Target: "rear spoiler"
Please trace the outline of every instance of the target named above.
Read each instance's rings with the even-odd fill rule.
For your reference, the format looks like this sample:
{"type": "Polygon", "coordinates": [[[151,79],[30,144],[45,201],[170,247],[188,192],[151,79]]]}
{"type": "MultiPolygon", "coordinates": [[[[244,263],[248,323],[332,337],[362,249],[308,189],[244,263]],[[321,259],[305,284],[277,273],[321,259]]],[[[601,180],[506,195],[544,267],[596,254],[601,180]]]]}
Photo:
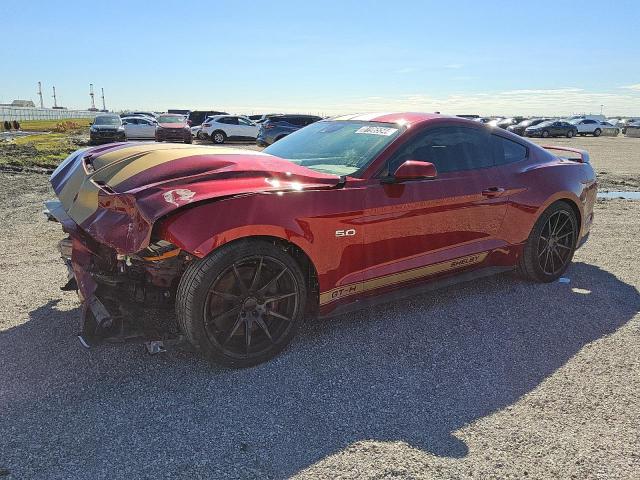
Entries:
{"type": "Polygon", "coordinates": [[[547,150],[552,150],[557,151],[570,152],[576,154],[578,154],[580,158],[571,158],[567,156],[563,156],[561,157],[569,160],[576,161],[582,163],[590,163],[590,158],[588,152],[584,150],[574,148],[558,146],[549,146],[545,145],[541,147],[547,150]]]}

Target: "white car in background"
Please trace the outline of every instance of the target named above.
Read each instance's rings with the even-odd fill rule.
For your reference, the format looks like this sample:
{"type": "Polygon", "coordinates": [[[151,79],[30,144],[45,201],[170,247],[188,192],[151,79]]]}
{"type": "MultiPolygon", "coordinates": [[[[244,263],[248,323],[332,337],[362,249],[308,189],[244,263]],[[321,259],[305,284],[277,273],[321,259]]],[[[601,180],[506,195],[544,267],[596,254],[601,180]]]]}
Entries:
{"type": "Polygon", "coordinates": [[[153,119],[140,116],[136,116],[134,117],[126,117],[122,118],[125,134],[127,140],[138,139],[152,140],[155,139],[155,134],[157,123],[157,121],[153,119]]]}
{"type": "Polygon", "coordinates": [[[255,141],[257,137],[259,128],[256,124],[247,118],[242,116],[232,115],[217,115],[208,118],[202,125],[201,134],[207,138],[211,139],[212,143],[221,144],[228,140],[246,140],[255,141]]]}
{"type": "Polygon", "coordinates": [[[583,118],[581,119],[577,119],[571,120],[568,122],[576,126],[579,135],[583,136],[588,134],[592,135],[596,137],[600,136],[604,130],[611,129],[613,126],[610,124],[605,124],[606,122],[599,121],[594,119],[583,118]]]}

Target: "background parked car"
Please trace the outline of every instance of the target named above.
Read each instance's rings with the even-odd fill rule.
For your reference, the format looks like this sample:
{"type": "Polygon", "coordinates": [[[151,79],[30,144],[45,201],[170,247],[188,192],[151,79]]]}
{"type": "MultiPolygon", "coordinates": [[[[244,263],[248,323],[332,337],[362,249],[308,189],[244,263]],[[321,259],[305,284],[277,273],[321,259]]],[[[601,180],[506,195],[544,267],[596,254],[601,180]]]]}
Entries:
{"type": "Polygon", "coordinates": [[[90,131],[90,144],[95,145],[103,143],[107,143],[121,141],[125,141],[126,137],[124,128],[120,116],[113,114],[108,115],[98,115],[91,124],[90,131]]]}
{"type": "Polygon", "coordinates": [[[316,122],[322,119],[321,117],[312,115],[288,114],[282,114],[280,115],[274,115],[270,116],[261,123],[256,142],[259,146],[268,146],[291,133],[296,131],[308,125],[316,122]]]}
{"type": "Polygon", "coordinates": [[[602,134],[604,135],[611,136],[615,136],[619,135],[621,129],[617,127],[611,123],[607,121],[608,122],[602,122],[600,123],[602,130],[602,134]]]}
{"type": "Polygon", "coordinates": [[[525,136],[530,137],[541,137],[543,138],[559,136],[564,136],[571,138],[577,134],[577,127],[569,122],[558,120],[553,120],[549,121],[543,122],[537,125],[525,128],[525,136]]]}
{"type": "Polygon", "coordinates": [[[525,117],[521,117],[520,116],[516,117],[511,117],[503,119],[496,123],[496,126],[500,128],[506,129],[510,126],[516,125],[525,120],[525,117]]]}
{"type": "Polygon", "coordinates": [[[246,117],[231,115],[219,115],[212,117],[202,124],[202,135],[206,138],[210,138],[214,144],[221,144],[228,140],[255,140],[258,134],[258,126],[246,117]]]}
{"type": "Polygon", "coordinates": [[[507,130],[518,135],[523,136],[526,128],[534,126],[546,121],[551,120],[547,118],[534,118],[530,119],[524,120],[517,124],[509,126],[507,130]]]}
{"type": "Polygon", "coordinates": [[[154,139],[157,125],[157,121],[143,116],[135,117],[126,117],[122,118],[126,139],[154,139]]]}
{"type": "Polygon", "coordinates": [[[591,119],[575,119],[568,122],[576,126],[578,134],[583,136],[589,134],[590,134],[596,137],[600,136],[603,130],[602,122],[597,120],[591,119]]]}
{"type": "Polygon", "coordinates": [[[627,127],[636,127],[640,126],[640,119],[638,118],[628,118],[626,119],[622,119],[616,126],[620,128],[622,133],[622,134],[626,134],[626,131],[627,127]]]}
{"type": "Polygon", "coordinates": [[[168,141],[181,141],[185,143],[192,143],[192,137],[190,128],[187,123],[185,115],[175,114],[163,114],[158,117],[158,124],[155,133],[155,139],[157,142],[168,141]]]}

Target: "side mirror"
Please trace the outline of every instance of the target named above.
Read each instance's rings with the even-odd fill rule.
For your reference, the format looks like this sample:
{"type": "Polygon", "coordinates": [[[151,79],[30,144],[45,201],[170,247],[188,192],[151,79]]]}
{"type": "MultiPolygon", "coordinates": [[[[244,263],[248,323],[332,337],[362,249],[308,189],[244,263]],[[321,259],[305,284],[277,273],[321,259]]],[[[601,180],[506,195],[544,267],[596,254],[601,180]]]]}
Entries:
{"type": "Polygon", "coordinates": [[[437,178],[437,170],[433,163],[413,160],[407,160],[398,167],[391,178],[395,182],[437,178]]]}

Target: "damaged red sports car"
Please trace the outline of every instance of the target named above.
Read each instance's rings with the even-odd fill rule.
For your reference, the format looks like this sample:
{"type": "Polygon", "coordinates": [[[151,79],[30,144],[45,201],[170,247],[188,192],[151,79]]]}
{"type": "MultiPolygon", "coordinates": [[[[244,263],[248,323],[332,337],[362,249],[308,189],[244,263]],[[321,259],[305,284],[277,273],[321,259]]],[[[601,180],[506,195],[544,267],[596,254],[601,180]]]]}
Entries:
{"type": "Polygon", "coordinates": [[[68,157],[50,178],[58,200],[46,203],[50,217],[58,220],[69,237],[61,242],[61,252],[72,273],[71,288],[77,288],[82,302],[82,340],[87,346],[102,341],[187,342],[207,357],[227,365],[250,366],[272,358],[289,343],[305,316],[338,314],[352,308],[515,268],[532,281],[551,282],[566,270],[577,247],[586,240],[592,222],[597,183],[586,152],[566,148],[562,157],[508,132],[459,118],[417,112],[345,116],[317,122],[284,138],[262,152],[206,146],[120,143],[78,151],[68,157]]]}

